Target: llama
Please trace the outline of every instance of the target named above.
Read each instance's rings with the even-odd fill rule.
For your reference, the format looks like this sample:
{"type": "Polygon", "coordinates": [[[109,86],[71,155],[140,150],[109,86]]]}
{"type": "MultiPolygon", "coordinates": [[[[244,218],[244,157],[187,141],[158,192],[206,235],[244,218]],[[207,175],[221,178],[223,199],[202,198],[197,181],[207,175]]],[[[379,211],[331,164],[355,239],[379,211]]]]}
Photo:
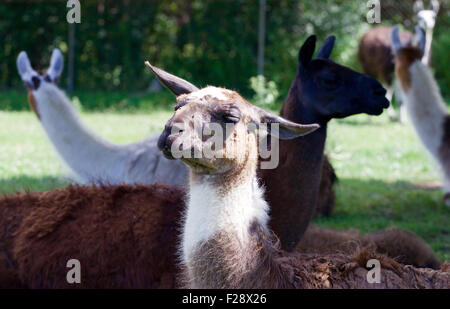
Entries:
{"type": "Polygon", "coordinates": [[[425,268],[439,269],[442,264],[434,255],[432,250],[426,242],[414,233],[397,228],[391,228],[383,231],[361,235],[359,231],[353,229],[345,231],[342,231],[329,228],[323,228],[310,225],[294,250],[300,253],[325,254],[341,253],[348,254],[352,254],[356,252],[361,248],[369,248],[378,253],[387,255],[403,265],[412,265],[416,267],[425,268]]]}
{"type": "MultiPolygon", "coordinates": [[[[45,75],[36,73],[33,69],[25,52],[20,53],[17,61],[20,75],[27,86],[29,103],[42,125],[49,139],[65,163],[82,183],[95,182],[113,184],[151,184],[155,182],[179,185],[187,184],[188,171],[187,167],[179,161],[169,161],[157,150],[156,143],[157,137],[153,136],[139,142],[127,145],[115,145],[103,140],[91,132],[81,121],[79,116],[67,97],[56,85],[57,79],[61,75],[63,67],[63,58],[58,48],[53,50],[50,67],[45,75]],[[108,155],[99,157],[99,153],[108,155]]],[[[319,195],[317,202],[317,212],[324,215],[329,215],[334,206],[335,197],[333,187],[336,178],[333,168],[325,156],[321,180],[319,195]]],[[[192,91],[196,86],[190,85],[192,91]]]]}
{"type": "MultiPolygon", "coordinates": [[[[363,35],[359,45],[358,57],[362,65],[364,72],[377,79],[388,89],[387,94],[387,99],[391,102],[395,89],[396,98],[399,103],[399,122],[404,123],[406,119],[406,109],[401,105],[402,95],[398,83],[394,81],[394,65],[393,52],[391,44],[391,37],[392,27],[379,26],[373,28],[363,35]]],[[[424,9],[423,2],[420,0],[415,2],[414,6],[414,10],[417,16],[419,25],[425,29],[427,33],[427,43],[425,52],[422,61],[426,64],[430,64],[431,46],[433,31],[439,9],[439,1],[435,0],[431,0],[432,9],[424,9]]],[[[413,34],[406,31],[400,31],[401,40],[408,41],[412,38],[413,34]]],[[[395,116],[395,112],[391,104],[387,112],[392,120],[395,116]]]]}
{"type": "Polygon", "coordinates": [[[284,253],[280,251],[268,225],[268,206],[257,177],[258,153],[258,142],[266,133],[262,124],[278,124],[280,139],[291,139],[315,131],[319,125],[299,125],[251,105],[237,93],[223,88],[208,87],[198,91],[178,96],[176,110],[172,118],[168,121],[157,145],[168,158],[175,159],[174,149],[190,155],[179,158],[190,167],[190,180],[180,248],[184,284],[190,288],[394,288],[450,288],[450,274],[400,265],[385,256],[374,255],[382,264],[380,283],[376,285],[368,283],[365,263],[373,255],[367,251],[356,256],[357,263],[349,255],[322,255],[318,256],[284,253]],[[212,122],[224,127],[231,123],[233,130],[212,150],[211,139],[204,136],[196,128],[210,127],[212,122]],[[193,156],[189,154],[203,153],[205,148],[213,152],[212,156],[193,156]]]}
{"type": "Polygon", "coordinates": [[[438,0],[431,0],[431,9],[424,9],[424,6],[422,0],[417,0],[414,5],[414,10],[417,15],[418,19],[418,25],[426,30],[426,43],[422,59],[422,62],[427,65],[429,65],[431,61],[431,49],[433,33],[436,21],[437,16],[439,12],[440,5],[438,0]]]}
{"type": "Polygon", "coordinates": [[[443,178],[444,203],[450,207],[450,145],[449,141],[450,131],[450,118],[436,82],[432,74],[429,69],[421,60],[426,45],[424,32],[420,27],[416,26],[416,33],[414,39],[404,46],[399,35],[399,29],[397,25],[392,32],[392,42],[395,55],[395,73],[400,82],[404,95],[406,108],[408,112],[414,128],[422,143],[438,164],[443,178]]]}
{"type": "Polygon", "coordinates": [[[185,166],[179,162],[166,160],[157,150],[156,143],[157,137],[153,136],[138,142],[126,145],[117,145],[104,140],[90,130],[82,123],[78,114],[63,91],[56,86],[56,82],[62,72],[63,66],[63,58],[59,49],[54,49],[52,54],[49,68],[45,73],[39,74],[33,69],[25,52],[20,53],[17,60],[18,71],[28,90],[28,97],[29,103],[43,127],[47,136],[57,152],[66,164],[74,173],[77,179],[83,183],[96,183],[119,184],[123,183],[134,184],[150,184],[156,181],[162,183],[180,185],[186,184],[188,171],[185,166]]]}
{"type": "Polygon", "coordinates": [[[298,123],[318,123],[322,127],[313,133],[306,136],[290,140],[280,140],[279,166],[275,169],[260,170],[259,175],[266,189],[265,197],[271,207],[270,214],[271,220],[269,224],[271,228],[280,239],[282,248],[291,252],[301,238],[309,223],[316,204],[321,180],[322,161],[327,132],[327,123],[334,118],[342,118],[361,113],[366,113],[370,115],[379,115],[389,104],[385,97],[386,91],[376,80],[335,63],[329,59],[334,46],[335,36],[330,36],[321,47],[318,52],[316,58],[313,58],[316,44],[316,36],[310,36],[300,49],[298,69],[280,113],[282,117],[298,123]]]}
{"type": "MultiPolygon", "coordinates": [[[[180,229],[176,221],[180,221],[185,205],[184,189],[155,184],[150,186],[106,186],[83,187],[71,186],[46,192],[17,194],[0,199],[0,251],[5,257],[0,266],[0,287],[21,286],[32,288],[120,288],[176,287],[176,278],[180,271],[177,265],[176,248],[178,234],[180,229]],[[83,268],[81,285],[70,285],[66,279],[66,262],[72,258],[79,259],[83,268]]],[[[271,117],[281,118],[262,111],[266,121],[270,121],[271,117]]],[[[163,132],[159,144],[168,139],[163,132]]],[[[168,82],[174,81],[169,75],[164,75],[168,82]]],[[[354,261],[341,264],[353,267],[354,261]]],[[[203,92],[209,100],[209,90],[203,92]]],[[[184,103],[178,104],[179,111],[184,103]]],[[[195,97],[201,92],[196,90],[195,97]]],[[[172,86],[179,90],[181,86],[172,86]]],[[[208,198],[205,194],[203,200],[208,198]]]]}

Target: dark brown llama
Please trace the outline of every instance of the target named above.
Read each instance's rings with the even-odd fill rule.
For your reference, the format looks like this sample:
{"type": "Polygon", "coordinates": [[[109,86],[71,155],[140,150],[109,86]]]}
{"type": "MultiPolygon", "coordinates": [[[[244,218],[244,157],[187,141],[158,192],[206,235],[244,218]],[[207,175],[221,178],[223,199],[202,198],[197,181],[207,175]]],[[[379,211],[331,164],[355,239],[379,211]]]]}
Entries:
{"type": "Polygon", "coordinates": [[[259,174],[266,189],[266,198],[271,206],[271,218],[270,227],[280,239],[283,250],[292,251],[300,240],[310,221],[317,201],[321,178],[321,170],[328,123],[332,118],[341,118],[361,113],[366,113],[372,115],[379,115],[388,105],[383,87],[375,80],[335,63],[328,59],[333,49],[335,36],[329,37],[319,51],[315,59],[313,58],[316,42],[315,36],[310,36],[302,47],[299,54],[299,63],[297,73],[281,110],[280,116],[298,123],[319,123],[322,128],[309,135],[291,140],[279,140],[279,166],[275,169],[259,170],[259,174]]]}

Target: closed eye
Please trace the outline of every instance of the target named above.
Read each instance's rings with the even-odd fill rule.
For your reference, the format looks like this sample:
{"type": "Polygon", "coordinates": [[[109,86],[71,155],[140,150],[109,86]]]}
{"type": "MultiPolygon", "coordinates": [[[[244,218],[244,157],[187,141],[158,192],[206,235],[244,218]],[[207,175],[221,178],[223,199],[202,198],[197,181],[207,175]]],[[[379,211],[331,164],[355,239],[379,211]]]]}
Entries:
{"type": "Polygon", "coordinates": [[[225,123],[237,123],[241,120],[242,114],[239,108],[233,104],[229,104],[231,105],[220,106],[216,108],[214,112],[215,116],[218,120],[222,121],[225,123]]]}
{"type": "Polygon", "coordinates": [[[333,90],[331,89],[337,88],[339,84],[339,80],[337,78],[331,77],[323,77],[321,80],[321,86],[325,88],[326,89],[333,90]]]}
{"type": "Polygon", "coordinates": [[[174,110],[176,111],[188,103],[186,101],[182,101],[184,102],[178,103],[179,104],[175,105],[174,110]]]}

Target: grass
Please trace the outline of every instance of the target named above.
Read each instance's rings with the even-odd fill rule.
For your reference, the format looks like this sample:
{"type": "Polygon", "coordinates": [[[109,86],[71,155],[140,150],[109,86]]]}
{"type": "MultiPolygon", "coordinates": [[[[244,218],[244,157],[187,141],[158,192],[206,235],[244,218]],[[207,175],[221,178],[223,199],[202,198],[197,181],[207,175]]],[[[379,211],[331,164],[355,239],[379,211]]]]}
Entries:
{"type": "MultiPolygon", "coordinates": [[[[445,207],[442,202],[442,195],[439,189],[439,177],[429,157],[418,141],[410,125],[405,126],[389,122],[386,116],[369,118],[363,115],[340,120],[334,120],[329,125],[326,149],[338,174],[339,182],[336,188],[337,196],[336,212],[329,218],[316,218],[317,225],[342,229],[356,228],[365,233],[372,232],[394,226],[408,229],[422,236],[432,247],[441,259],[450,261],[450,209],[445,207]]],[[[68,184],[68,170],[54,152],[34,114],[27,111],[0,111],[0,192],[8,193],[26,190],[36,191],[62,187],[68,184]]],[[[127,104],[132,107],[123,112],[118,112],[119,108],[107,108],[106,112],[96,112],[82,113],[82,118],[92,130],[108,140],[118,143],[126,143],[139,140],[153,133],[160,132],[165,122],[172,113],[164,96],[156,106],[150,103],[156,98],[147,96],[131,98],[127,104]]],[[[90,97],[86,94],[78,94],[83,107],[98,99],[100,95],[90,97]]],[[[25,100],[25,94],[15,94],[19,100],[25,100]]],[[[120,107],[120,102],[114,102],[108,106],[120,107]]],[[[117,100],[122,100],[125,95],[117,95],[117,100]]]]}

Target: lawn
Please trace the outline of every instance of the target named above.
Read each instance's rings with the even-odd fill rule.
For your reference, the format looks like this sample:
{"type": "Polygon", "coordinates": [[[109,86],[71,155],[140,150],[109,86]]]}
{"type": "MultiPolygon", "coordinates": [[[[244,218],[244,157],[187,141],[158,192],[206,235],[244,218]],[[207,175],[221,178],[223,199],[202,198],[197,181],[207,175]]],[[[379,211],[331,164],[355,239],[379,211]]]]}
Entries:
{"type": "MultiPolygon", "coordinates": [[[[389,122],[386,115],[379,117],[357,116],[342,120],[335,120],[330,123],[326,148],[339,177],[339,182],[336,188],[337,196],[336,212],[329,218],[318,218],[314,220],[319,225],[341,229],[356,228],[364,232],[372,232],[394,226],[408,229],[422,236],[432,247],[441,259],[450,260],[450,209],[444,206],[439,188],[439,177],[429,157],[418,141],[410,125],[405,126],[389,122]]],[[[26,190],[38,191],[65,186],[68,182],[68,170],[61,162],[48,141],[37,119],[31,112],[0,111],[0,191],[7,193],[26,190]]],[[[169,109],[160,108],[152,111],[126,113],[122,112],[96,112],[82,113],[82,118],[92,130],[108,140],[118,143],[126,143],[139,140],[151,134],[160,132],[164,123],[172,113],[169,109]]]]}

